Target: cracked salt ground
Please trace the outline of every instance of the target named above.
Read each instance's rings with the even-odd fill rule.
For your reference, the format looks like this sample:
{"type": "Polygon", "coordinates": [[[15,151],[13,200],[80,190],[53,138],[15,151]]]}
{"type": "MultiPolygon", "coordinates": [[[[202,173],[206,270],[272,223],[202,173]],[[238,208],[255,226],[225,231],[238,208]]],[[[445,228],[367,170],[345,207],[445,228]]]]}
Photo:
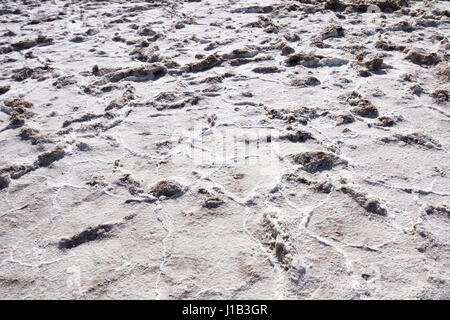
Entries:
{"type": "Polygon", "coordinates": [[[50,3],[5,1],[6,13],[0,16],[4,32],[0,34],[0,196],[0,270],[0,295],[5,298],[110,299],[444,299],[450,298],[449,271],[450,153],[448,95],[449,3],[445,1],[367,1],[381,10],[360,1],[246,1],[126,1],[93,2],[81,0],[70,4],[58,0],[50,3]]]}

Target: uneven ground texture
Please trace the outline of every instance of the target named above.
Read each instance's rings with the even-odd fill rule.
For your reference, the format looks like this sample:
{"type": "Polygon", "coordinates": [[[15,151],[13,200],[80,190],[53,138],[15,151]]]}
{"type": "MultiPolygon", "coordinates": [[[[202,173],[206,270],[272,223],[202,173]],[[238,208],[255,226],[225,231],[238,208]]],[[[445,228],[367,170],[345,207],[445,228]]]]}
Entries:
{"type": "Polygon", "coordinates": [[[319,1],[156,0],[152,1],[1,1],[0,7],[0,299],[42,299],[450,299],[450,107],[449,103],[450,1],[355,0],[319,1]]]}

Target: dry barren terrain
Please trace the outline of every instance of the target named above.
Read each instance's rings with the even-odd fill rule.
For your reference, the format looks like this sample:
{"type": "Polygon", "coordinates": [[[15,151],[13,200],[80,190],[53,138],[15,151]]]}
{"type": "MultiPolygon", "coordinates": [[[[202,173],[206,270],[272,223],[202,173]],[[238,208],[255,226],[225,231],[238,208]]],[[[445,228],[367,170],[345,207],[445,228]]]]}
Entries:
{"type": "Polygon", "coordinates": [[[270,0],[38,1],[0,1],[0,299],[450,299],[450,40],[450,1],[361,0],[270,0]]]}

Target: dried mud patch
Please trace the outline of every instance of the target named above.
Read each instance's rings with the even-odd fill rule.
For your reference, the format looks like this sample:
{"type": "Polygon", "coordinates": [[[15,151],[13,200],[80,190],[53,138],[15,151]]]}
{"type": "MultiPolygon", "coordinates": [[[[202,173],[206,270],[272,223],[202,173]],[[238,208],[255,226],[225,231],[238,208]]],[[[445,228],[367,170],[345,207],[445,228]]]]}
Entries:
{"type": "Polygon", "coordinates": [[[437,54],[435,53],[429,53],[423,50],[410,50],[405,57],[405,59],[409,60],[413,63],[424,67],[425,66],[433,66],[438,64],[441,60],[437,54]]]}
{"type": "Polygon", "coordinates": [[[37,164],[41,167],[47,167],[51,165],[53,163],[63,158],[66,154],[62,146],[58,146],[53,149],[53,150],[40,154],[37,159],[37,164]]]}
{"type": "Polygon", "coordinates": [[[341,164],[346,165],[346,161],[341,159],[333,154],[327,152],[317,151],[310,152],[301,152],[290,156],[293,162],[302,166],[303,170],[312,173],[331,170],[334,167],[341,164]]]}
{"type": "Polygon", "coordinates": [[[172,197],[181,196],[183,189],[182,185],[175,181],[171,180],[163,180],[156,183],[156,184],[151,190],[151,192],[154,196],[159,197],[163,196],[168,197],[172,197]]]}
{"type": "Polygon", "coordinates": [[[165,75],[167,71],[166,67],[162,65],[158,64],[149,65],[131,68],[110,73],[107,73],[105,76],[108,81],[114,82],[118,82],[122,80],[135,81],[139,82],[140,81],[156,80],[165,75]]]}
{"type": "Polygon", "coordinates": [[[378,199],[372,197],[367,194],[356,190],[352,186],[344,185],[339,190],[345,194],[349,196],[359,204],[363,208],[369,213],[378,215],[383,216],[387,216],[387,209],[382,205],[378,199]]]}
{"type": "Polygon", "coordinates": [[[213,55],[208,56],[208,57],[201,61],[196,63],[192,63],[185,66],[185,70],[189,72],[201,72],[206,71],[220,65],[222,61],[219,56],[213,55]]]}
{"type": "Polygon", "coordinates": [[[420,132],[414,132],[412,133],[408,133],[404,134],[402,133],[398,134],[394,134],[393,136],[381,138],[381,141],[385,143],[391,143],[402,142],[407,145],[415,145],[427,148],[428,149],[442,150],[442,145],[438,142],[432,138],[420,132]]]}
{"type": "Polygon", "coordinates": [[[103,224],[95,227],[90,227],[77,234],[76,234],[69,238],[64,238],[59,241],[58,246],[59,250],[68,249],[72,249],[81,245],[89,242],[96,241],[107,238],[112,236],[111,230],[112,231],[115,224],[103,224]]]}

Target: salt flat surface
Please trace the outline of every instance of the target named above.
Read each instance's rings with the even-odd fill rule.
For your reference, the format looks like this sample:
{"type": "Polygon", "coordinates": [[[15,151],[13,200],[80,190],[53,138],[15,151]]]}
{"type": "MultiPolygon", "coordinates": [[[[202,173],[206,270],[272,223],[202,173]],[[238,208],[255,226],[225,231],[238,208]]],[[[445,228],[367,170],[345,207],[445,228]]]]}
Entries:
{"type": "Polygon", "coordinates": [[[152,1],[2,1],[0,15],[0,299],[450,299],[450,106],[449,102],[450,2],[393,0],[291,1],[156,0],[152,1]]]}

